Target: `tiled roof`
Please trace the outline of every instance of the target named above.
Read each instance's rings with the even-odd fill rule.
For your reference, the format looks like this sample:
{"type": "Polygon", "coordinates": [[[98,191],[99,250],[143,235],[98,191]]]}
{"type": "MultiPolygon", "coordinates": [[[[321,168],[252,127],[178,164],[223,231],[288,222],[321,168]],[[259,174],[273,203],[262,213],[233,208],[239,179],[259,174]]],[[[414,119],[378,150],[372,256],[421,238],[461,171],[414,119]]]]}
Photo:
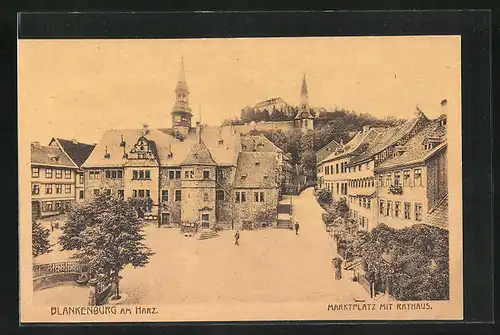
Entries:
{"type": "Polygon", "coordinates": [[[338,158],[343,157],[347,155],[351,155],[362,154],[375,140],[379,135],[382,130],[375,128],[371,128],[365,134],[361,131],[356,134],[350,141],[343,146],[343,152],[337,154],[333,152],[323,159],[322,161],[327,161],[338,158]]]}
{"type": "Polygon", "coordinates": [[[446,127],[443,127],[438,119],[431,121],[416,134],[408,140],[408,141],[403,147],[404,152],[396,156],[388,158],[377,166],[377,170],[424,161],[425,159],[441,149],[446,145],[446,127]],[[426,149],[424,144],[428,138],[432,138],[434,140],[440,139],[442,143],[432,149],[426,149]]]}
{"type": "Polygon", "coordinates": [[[337,149],[341,149],[342,148],[340,144],[337,141],[333,140],[332,141],[325,145],[324,147],[317,151],[316,155],[317,159],[317,162],[320,162],[329,155],[337,149]]]}
{"type": "Polygon", "coordinates": [[[277,177],[277,173],[278,165],[276,153],[264,152],[241,152],[238,158],[238,162],[233,187],[238,188],[273,188],[278,186],[277,177]]]}
{"type": "Polygon", "coordinates": [[[57,146],[43,146],[36,144],[31,143],[31,164],[36,165],[38,164],[43,165],[47,165],[57,167],[63,167],[76,168],[76,167],[71,160],[68,155],[57,146]]]}
{"type": "MultiPolygon", "coordinates": [[[[123,156],[124,152],[128,153],[143,134],[144,129],[125,129],[121,130],[107,130],[87,160],[82,167],[104,167],[123,166],[127,160],[123,156]],[[110,154],[110,158],[103,158],[106,151],[110,154]],[[120,146],[122,139],[122,135],[125,143],[125,147],[120,146]]],[[[167,129],[151,129],[145,136],[149,141],[153,141],[155,145],[158,159],[161,166],[179,166],[186,158],[193,145],[198,142],[198,135],[192,130],[183,141],[174,138],[167,129]]],[[[237,159],[237,155],[240,150],[240,135],[237,133],[233,133],[230,127],[204,127],[201,134],[202,140],[210,152],[213,159],[217,164],[224,165],[236,165],[237,159]]]]}
{"type": "Polygon", "coordinates": [[[259,134],[260,135],[241,135],[241,146],[243,151],[248,151],[269,152],[281,152],[283,151],[272,142],[263,135],[259,134]]]}
{"type": "Polygon", "coordinates": [[[371,142],[373,143],[366,151],[360,155],[352,159],[349,165],[357,164],[371,158],[380,152],[384,150],[398,141],[405,135],[409,133],[420,120],[426,119],[425,115],[421,113],[414,118],[409,120],[398,126],[390,128],[388,128],[384,131],[380,132],[378,136],[371,142]]]}
{"type": "Polygon", "coordinates": [[[444,229],[448,229],[448,195],[446,195],[431,211],[428,215],[426,221],[430,225],[440,228],[444,229]]]}
{"type": "Polygon", "coordinates": [[[212,157],[210,152],[203,142],[204,141],[196,142],[190,150],[185,160],[180,165],[198,165],[211,166],[216,165],[212,157]]]}
{"type": "Polygon", "coordinates": [[[93,145],[82,143],[76,141],[59,138],[54,139],[58,141],[62,148],[78,167],[80,167],[90,155],[95,146],[93,145]]]}

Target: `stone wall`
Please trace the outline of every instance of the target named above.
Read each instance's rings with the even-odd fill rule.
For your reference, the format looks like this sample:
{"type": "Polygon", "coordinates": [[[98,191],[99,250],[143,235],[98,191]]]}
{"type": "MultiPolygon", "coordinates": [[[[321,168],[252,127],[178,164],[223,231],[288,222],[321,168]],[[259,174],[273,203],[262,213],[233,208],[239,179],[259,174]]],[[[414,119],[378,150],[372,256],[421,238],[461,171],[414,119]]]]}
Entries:
{"type": "Polygon", "coordinates": [[[162,167],[160,170],[160,200],[162,204],[160,211],[160,220],[161,218],[161,213],[170,213],[170,222],[173,224],[180,224],[181,220],[181,201],[175,201],[175,190],[181,190],[181,179],[169,179],[169,171],[174,171],[174,178],[175,176],[175,171],[181,171],[180,167],[176,168],[173,167],[167,168],[162,167]],[[161,193],[162,189],[168,191],[168,201],[161,201],[161,193]]]}
{"type": "Polygon", "coordinates": [[[101,169],[85,169],[84,181],[85,187],[85,199],[90,199],[93,195],[94,189],[98,189],[102,193],[104,189],[111,189],[113,195],[117,195],[118,189],[125,190],[125,175],[123,172],[123,178],[117,179],[105,178],[105,170],[119,170],[117,169],[101,169]],[[89,174],[90,171],[99,171],[99,179],[90,179],[89,174]]]}
{"type": "Polygon", "coordinates": [[[256,218],[258,213],[265,210],[270,209],[277,209],[278,201],[278,188],[273,188],[271,189],[234,189],[233,194],[233,200],[235,192],[246,192],[246,202],[241,203],[234,203],[234,224],[236,229],[241,229],[244,220],[249,220],[255,223],[260,224],[260,222],[256,222],[256,218]],[[254,197],[254,192],[264,192],[265,196],[265,202],[255,202],[254,197]]]}

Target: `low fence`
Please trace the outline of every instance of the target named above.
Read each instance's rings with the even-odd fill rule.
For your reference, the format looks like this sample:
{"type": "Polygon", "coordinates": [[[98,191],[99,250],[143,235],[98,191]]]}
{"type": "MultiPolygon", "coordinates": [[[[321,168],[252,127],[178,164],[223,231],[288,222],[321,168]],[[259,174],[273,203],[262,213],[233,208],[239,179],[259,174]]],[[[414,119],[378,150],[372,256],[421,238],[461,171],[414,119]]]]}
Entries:
{"type": "Polygon", "coordinates": [[[33,265],[33,286],[34,290],[46,288],[58,283],[75,281],[80,275],[88,270],[87,266],[76,261],[62,261],[64,262],[59,262],[44,264],[39,264],[33,265]]]}

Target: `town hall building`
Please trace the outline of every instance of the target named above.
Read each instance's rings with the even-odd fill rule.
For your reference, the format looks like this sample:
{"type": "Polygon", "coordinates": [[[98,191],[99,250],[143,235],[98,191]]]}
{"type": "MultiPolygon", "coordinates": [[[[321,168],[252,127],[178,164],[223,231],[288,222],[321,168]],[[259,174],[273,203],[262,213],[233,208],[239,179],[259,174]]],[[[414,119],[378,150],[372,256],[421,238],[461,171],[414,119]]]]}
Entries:
{"type": "Polygon", "coordinates": [[[249,140],[232,126],[226,127],[204,126],[198,122],[192,127],[193,114],[189,104],[189,91],[182,62],[179,79],[175,91],[175,101],[171,112],[172,128],[151,129],[146,125],[140,129],[107,130],[104,134],[89,157],[82,166],[85,172],[85,199],[102,193],[123,198],[150,199],[152,206],[146,208],[143,214],[146,219],[158,220],[158,225],[194,224],[206,228],[211,228],[216,224],[237,229],[241,227],[245,220],[255,220],[261,211],[277,208],[282,183],[286,180],[284,176],[286,164],[282,152],[266,139],[253,136],[251,140],[259,150],[247,150],[249,140]]]}

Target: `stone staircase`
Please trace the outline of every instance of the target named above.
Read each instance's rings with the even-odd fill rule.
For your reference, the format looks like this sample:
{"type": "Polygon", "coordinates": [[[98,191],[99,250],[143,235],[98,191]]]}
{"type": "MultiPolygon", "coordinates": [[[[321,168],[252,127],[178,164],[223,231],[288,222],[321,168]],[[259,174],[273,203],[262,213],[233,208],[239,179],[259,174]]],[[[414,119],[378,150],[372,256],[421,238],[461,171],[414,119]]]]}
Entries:
{"type": "Polygon", "coordinates": [[[289,220],[282,220],[278,219],[276,227],[278,229],[292,229],[292,222],[289,220]]]}
{"type": "Polygon", "coordinates": [[[196,239],[201,240],[217,237],[219,236],[218,233],[211,229],[199,229],[196,235],[196,239]]]}

